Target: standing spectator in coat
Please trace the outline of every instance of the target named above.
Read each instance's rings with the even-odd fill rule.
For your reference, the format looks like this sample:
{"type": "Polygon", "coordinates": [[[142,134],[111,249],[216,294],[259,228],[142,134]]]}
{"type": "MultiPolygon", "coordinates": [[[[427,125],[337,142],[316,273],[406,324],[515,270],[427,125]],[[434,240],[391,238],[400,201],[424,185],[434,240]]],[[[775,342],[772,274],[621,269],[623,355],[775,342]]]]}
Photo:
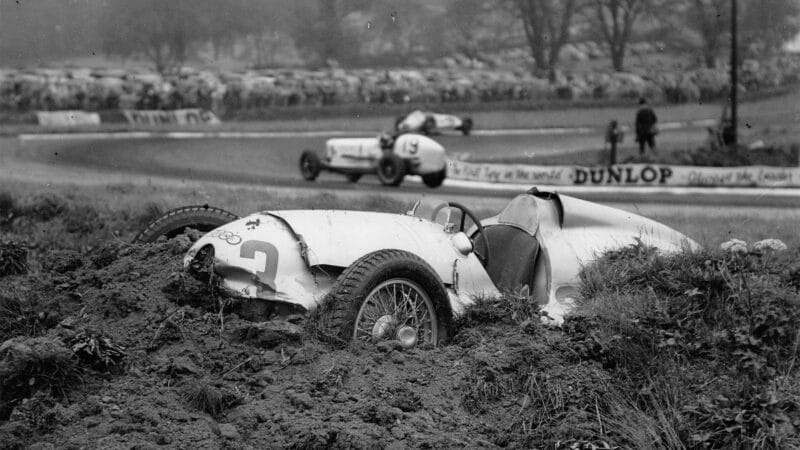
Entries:
{"type": "Polygon", "coordinates": [[[645,145],[649,146],[651,151],[655,151],[655,136],[658,132],[657,123],[657,117],[652,108],[650,108],[644,98],[640,98],[639,103],[639,108],[636,114],[635,123],[636,139],[639,144],[640,155],[645,155],[645,145]]]}

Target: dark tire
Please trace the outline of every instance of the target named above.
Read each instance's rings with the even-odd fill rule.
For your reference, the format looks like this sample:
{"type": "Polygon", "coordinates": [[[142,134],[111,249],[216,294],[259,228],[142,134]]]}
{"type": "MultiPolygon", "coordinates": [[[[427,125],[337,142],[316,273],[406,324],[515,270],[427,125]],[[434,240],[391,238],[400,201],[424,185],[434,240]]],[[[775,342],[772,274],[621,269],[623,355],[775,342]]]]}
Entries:
{"type": "Polygon", "coordinates": [[[404,179],[406,172],[405,162],[397,155],[393,153],[386,153],[379,159],[377,169],[377,175],[381,183],[388,186],[398,186],[404,179]]]}
{"type": "Polygon", "coordinates": [[[314,181],[318,176],[321,170],[322,166],[321,160],[317,154],[310,150],[305,150],[300,157],[299,165],[301,174],[304,179],[308,181],[314,181]]]}
{"type": "Polygon", "coordinates": [[[441,280],[433,269],[418,256],[402,250],[384,249],[365,255],[350,265],[339,277],[335,285],[325,298],[321,307],[319,321],[323,323],[328,335],[338,342],[392,340],[397,338],[411,323],[415,333],[415,344],[436,345],[444,340],[452,315],[446,290],[441,280]],[[426,321],[426,311],[431,317],[426,321]],[[407,290],[398,292],[392,288],[407,290]]]}
{"type": "Polygon", "coordinates": [[[422,179],[424,184],[430,188],[434,188],[438,187],[442,184],[446,177],[446,169],[442,169],[441,171],[422,175],[422,179]]]}
{"type": "Polygon", "coordinates": [[[169,211],[152,222],[133,239],[132,243],[151,243],[156,241],[159,237],[164,236],[169,239],[181,234],[188,228],[192,228],[202,232],[207,232],[238,219],[237,215],[224,210],[206,205],[180,207],[169,211]]]}
{"type": "Polygon", "coordinates": [[[363,174],[355,173],[349,173],[351,174],[346,174],[345,176],[348,181],[352,183],[357,183],[360,179],[362,175],[363,174]]]}
{"type": "Polygon", "coordinates": [[[420,130],[423,134],[428,135],[432,134],[436,129],[436,123],[433,117],[429,116],[427,116],[420,130]]]}
{"type": "Polygon", "coordinates": [[[466,117],[462,119],[462,124],[460,128],[461,131],[464,136],[469,136],[473,128],[473,122],[471,118],[467,117],[466,117]]]}

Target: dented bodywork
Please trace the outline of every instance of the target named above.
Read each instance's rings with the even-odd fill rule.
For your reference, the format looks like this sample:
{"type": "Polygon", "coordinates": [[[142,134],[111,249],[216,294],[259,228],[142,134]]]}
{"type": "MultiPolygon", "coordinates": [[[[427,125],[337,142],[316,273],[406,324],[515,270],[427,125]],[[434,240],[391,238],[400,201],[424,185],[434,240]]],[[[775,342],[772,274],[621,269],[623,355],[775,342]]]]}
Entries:
{"type": "Polygon", "coordinates": [[[662,224],[631,213],[565,196],[532,191],[514,198],[500,214],[482,221],[487,240],[478,239],[476,227],[467,233],[456,231],[446,203],[427,198],[408,214],[326,210],[292,210],[260,212],[227,224],[208,233],[195,243],[184,258],[187,267],[201,254],[213,254],[213,270],[219,277],[221,286],[234,296],[296,305],[306,311],[315,309],[331,289],[340,273],[364,255],[383,249],[405,250],[419,256],[430,265],[446,288],[452,312],[458,314],[478,297],[500,295],[501,290],[527,294],[540,303],[554,321],[559,322],[577,299],[579,269],[605,251],[630,245],[638,240],[667,252],[698,245],[685,236],[662,224]],[[478,255],[483,253],[491,254],[485,267],[478,255]],[[489,242],[489,253],[484,247],[483,242],[489,242]]]}

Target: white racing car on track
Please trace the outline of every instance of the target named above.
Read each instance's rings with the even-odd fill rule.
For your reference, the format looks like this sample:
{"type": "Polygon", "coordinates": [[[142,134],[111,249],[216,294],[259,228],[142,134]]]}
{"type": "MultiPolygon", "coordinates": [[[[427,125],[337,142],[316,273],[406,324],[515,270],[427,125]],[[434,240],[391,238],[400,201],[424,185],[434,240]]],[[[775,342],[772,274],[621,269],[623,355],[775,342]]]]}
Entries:
{"type": "Polygon", "coordinates": [[[440,132],[444,130],[455,130],[460,131],[464,136],[469,135],[473,127],[473,122],[471,118],[416,110],[408,114],[397,118],[395,125],[396,131],[400,133],[417,132],[427,135],[440,132]]]}
{"type": "Polygon", "coordinates": [[[207,206],[182,208],[169,212],[148,226],[133,242],[151,242],[162,236],[176,236],[189,226],[208,232],[195,242],[183,259],[186,270],[197,277],[214,273],[223,292],[252,304],[262,305],[266,314],[304,313],[321,308],[320,313],[340,340],[398,340],[405,348],[420,344],[437,345],[445,336],[452,318],[462,313],[477,297],[498,296],[504,291],[530,296],[555,323],[561,321],[577,299],[580,267],[608,250],[617,249],[639,241],[667,253],[698,246],[684,235],[664,225],[632,213],[553,193],[539,192],[535,188],[514,198],[498,215],[481,221],[465,206],[424,197],[406,214],[329,210],[291,210],[265,211],[235,220],[235,215],[207,206]]]}
{"type": "Polygon", "coordinates": [[[322,170],[344,174],[350,182],[357,182],[363,174],[376,174],[383,185],[398,186],[407,174],[420,175],[424,184],[430,187],[439,187],[446,177],[446,165],[445,148],[430,138],[415,134],[405,134],[397,136],[383,134],[375,138],[337,138],[327,140],[325,158],[320,158],[315,151],[305,150],[301,155],[299,164],[302,177],[309,181],[315,180],[322,170]]]}

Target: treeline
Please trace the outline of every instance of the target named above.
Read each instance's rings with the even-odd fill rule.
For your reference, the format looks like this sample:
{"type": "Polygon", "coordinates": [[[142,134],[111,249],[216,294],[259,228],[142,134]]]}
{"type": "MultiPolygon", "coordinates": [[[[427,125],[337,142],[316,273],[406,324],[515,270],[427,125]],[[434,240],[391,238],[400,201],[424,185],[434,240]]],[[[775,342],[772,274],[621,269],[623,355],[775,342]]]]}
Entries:
{"type": "MultiPolygon", "coordinates": [[[[699,65],[714,68],[728,58],[731,0],[250,0],[0,0],[0,65],[29,65],[64,57],[86,57],[99,55],[144,58],[161,72],[201,57],[211,62],[228,57],[250,67],[310,67],[424,66],[437,59],[458,54],[479,62],[492,53],[522,47],[533,59],[532,70],[539,76],[551,76],[562,66],[565,45],[578,42],[595,42],[603,47],[613,71],[624,71],[631,46],[638,42],[662,42],[659,52],[684,54],[699,65]]],[[[741,50],[744,57],[772,55],[800,31],[800,4],[795,0],[738,1],[741,50]]]]}

